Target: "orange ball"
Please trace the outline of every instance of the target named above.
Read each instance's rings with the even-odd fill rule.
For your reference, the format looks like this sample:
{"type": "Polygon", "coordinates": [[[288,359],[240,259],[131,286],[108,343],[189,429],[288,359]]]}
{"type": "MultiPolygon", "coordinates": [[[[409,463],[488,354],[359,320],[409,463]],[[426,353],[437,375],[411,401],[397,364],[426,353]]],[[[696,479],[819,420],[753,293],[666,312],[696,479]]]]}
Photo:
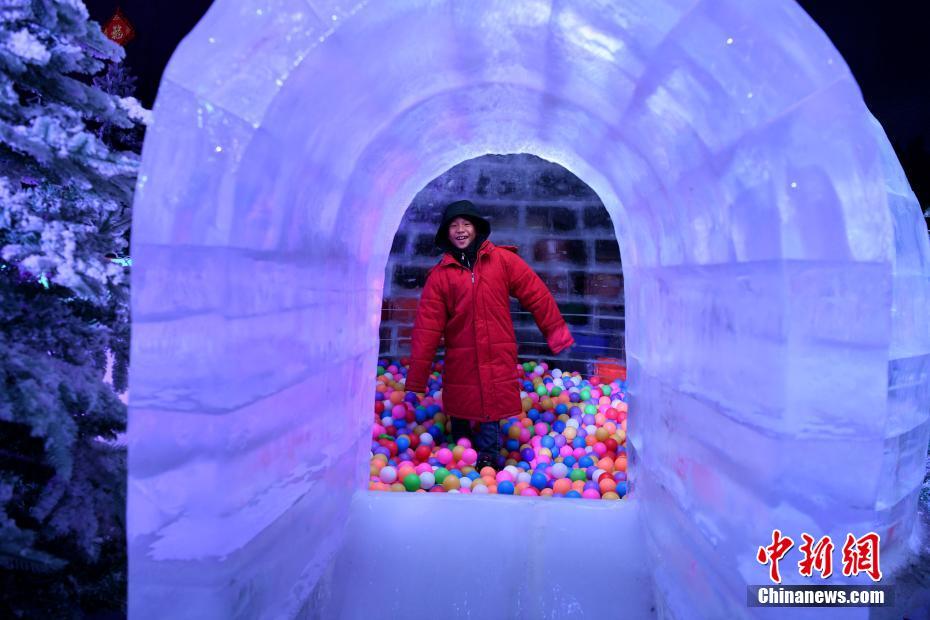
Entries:
{"type": "MultiPolygon", "coordinates": [[[[625,428],[622,430],[617,432],[617,437],[618,443],[625,443],[626,439],[626,433],[625,428]]],[[[624,428],[625,426],[625,421],[624,423],[624,428]]]]}
{"type": "Polygon", "coordinates": [[[620,402],[615,408],[619,411],[626,412],[628,412],[628,404],[624,402],[620,402]]]}
{"type": "Polygon", "coordinates": [[[486,466],[481,469],[479,473],[482,478],[491,477],[489,478],[495,479],[496,475],[496,471],[491,466],[486,466]]]}
{"type": "Polygon", "coordinates": [[[616,458],[615,464],[617,471],[621,471],[626,472],[628,463],[627,457],[624,455],[616,458]]]}
{"type": "Polygon", "coordinates": [[[597,462],[597,467],[611,473],[614,471],[614,461],[608,457],[604,457],[597,462]]]}
{"type": "Polygon", "coordinates": [[[524,412],[525,412],[529,411],[532,407],[532,403],[533,404],[531,399],[527,397],[522,399],[522,407],[524,412]]]}
{"type": "Polygon", "coordinates": [[[615,481],[611,478],[607,476],[603,476],[598,485],[602,493],[610,492],[615,491],[617,485],[615,481]]]}
{"type": "Polygon", "coordinates": [[[454,475],[448,475],[443,481],[442,485],[447,491],[456,490],[460,488],[460,483],[459,478],[454,475]]]}
{"type": "Polygon", "coordinates": [[[607,429],[602,427],[597,429],[595,433],[596,440],[603,442],[608,438],[610,434],[607,429]]]}
{"type": "Polygon", "coordinates": [[[497,494],[497,485],[495,484],[491,484],[489,485],[488,486],[488,490],[489,494],[497,494]]]}
{"type": "Polygon", "coordinates": [[[627,428],[627,421],[625,418],[621,423],[621,427],[624,432],[626,432],[627,428]]]}
{"type": "Polygon", "coordinates": [[[482,476],[481,479],[484,484],[489,487],[495,484],[495,478],[492,476],[482,476]]]}
{"type": "Polygon", "coordinates": [[[524,482],[520,482],[515,485],[515,488],[514,495],[519,495],[522,491],[530,486],[528,483],[524,482]]]}
{"type": "Polygon", "coordinates": [[[403,484],[395,482],[396,483],[391,484],[390,486],[390,490],[396,492],[406,492],[406,490],[403,484]]]}
{"type": "Polygon", "coordinates": [[[553,494],[553,489],[548,487],[543,489],[540,492],[540,496],[545,497],[551,497],[553,494]]]}
{"type": "Polygon", "coordinates": [[[605,423],[607,419],[605,415],[601,413],[597,413],[595,416],[595,424],[599,427],[603,426],[605,423]]]}
{"type": "Polygon", "coordinates": [[[549,410],[554,408],[554,406],[552,402],[550,397],[545,397],[541,399],[540,403],[544,410],[549,410]]]}
{"type": "Polygon", "coordinates": [[[562,478],[554,481],[553,487],[553,491],[563,495],[572,489],[572,483],[570,479],[566,478],[562,478]]]}
{"type": "Polygon", "coordinates": [[[398,390],[393,390],[388,397],[388,398],[393,405],[400,404],[403,400],[404,395],[402,391],[398,390]]]}
{"type": "Polygon", "coordinates": [[[372,462],[370,465],[370,475],[373,476],[378,476],[380,472],[381,468],[382,467],[376,463],[378,462],[372,462]]]}
{"type": "Polygon", "coordinates": [[[592,446],[597,442],[597,438],[596,435],[595,435],[590,434],[585,437],[585,441],[587,446],[592,446]]]}
{"type": "Polygon", "coordinates": [[[572,489],[578,491],[580,494],[584,489],[584,487],[585,481],[581,481],[579,480],[577,481],[573,481],[571,487],[572,485],[572,489]]]}
{"type": "Polygon", "coordinates": [[[614,422],[609,421],[605,422],[604,427],[608,432],[611,436],[612,435],[617,432],[617,426],[614,422]]]}
{"type": "Polygon", "coordinates": [[[510,426],[507,434],[510,439],[518,439],[520,434],[520,427],[515,424],[510,426]]]}
{"type": "Polygon", "coordinates": [[[457,461],[461,460],[465,449],[463,446],[457,445],[453,448],[452,452],[454,460],[457,461]]]}

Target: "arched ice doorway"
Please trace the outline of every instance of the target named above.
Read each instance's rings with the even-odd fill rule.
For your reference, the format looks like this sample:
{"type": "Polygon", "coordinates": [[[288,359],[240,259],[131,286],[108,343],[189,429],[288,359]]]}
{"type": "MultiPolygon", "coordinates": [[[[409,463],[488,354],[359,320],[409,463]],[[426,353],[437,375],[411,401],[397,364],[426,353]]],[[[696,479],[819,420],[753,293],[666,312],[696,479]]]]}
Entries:
{"type": "MultiPolygon", "coordinates": [[[[771,540],[771,529],[843,538],[846,533],[880,532],[886,569],[904,555],[911,537],[927,439],[930,251],[915,200],[880,128],[871,117],[843,60],[815,24],[792,1],[468,2],[374,2],[218,0],[176,53],[163,79],[145,146],[133,221],[133,337],[130,414],[130,610],[134,617],[278,617],[308,609],[343,546],[347,525],[371,498],[363,489],[368,437],[368,390],[345,389],[368,382],[377,357],[377,329],[385,260],[403,210],[423,183],[460,161],[488,153],[532,153],[565,166],[594,188],[609,210],[624,257],[630,374],[633,497],[609,514],[578,508],[576,517],[626,548],[653,584],[658,609],[676,617],[723,617],[746,616],[745,584],[762,582],[754,551],[771,540]]],[[[555,593],[541,581],[512,598],[465,585],[456,598],[432,598],[433,610],[449,614],[494,609],[507,616],[540,604],[548,612],[606,613],[615,602],[555,593]]],[[[498,518],[504,531],[530,519],[538,531],[553,526],[548,506],[512,510],[490,498],[426,498],[459,502],[472,518],[498,518]]],[[[541,544],[516,562],[545,562],[549,549],[541,544]]],[[[507,545],[493,538],[469,542],[469,548],[507,545]]]]}

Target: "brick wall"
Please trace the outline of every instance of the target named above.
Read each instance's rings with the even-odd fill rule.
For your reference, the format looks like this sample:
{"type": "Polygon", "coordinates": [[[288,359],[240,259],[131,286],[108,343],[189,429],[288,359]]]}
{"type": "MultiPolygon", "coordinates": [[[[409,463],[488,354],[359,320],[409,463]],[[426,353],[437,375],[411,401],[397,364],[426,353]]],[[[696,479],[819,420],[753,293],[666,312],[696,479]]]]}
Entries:
{"type": "Polygon", "coordinates": [[[489,155],[463,162],[429,183],[416,197],[408,209],[395,236],[386,270],[380,337],[382,355],[409,355],[410,337],[417,301],[425,280],[426,271],[438,261],[441,252],[432,241],[445,204],[466,197],[491,224],[493,243],[518,246],[520,255],[548,285],[579,346],[571,353],[553,358],[531,316],[514,299],[510,302],[521,359],[549,359],[562,368],[587,371],[589,362],[600,356],[625,358],[624,335],[623,279],[618,245],[608,213],[596,194],[582,181],[563,167],[530,155],[489,155]]]}

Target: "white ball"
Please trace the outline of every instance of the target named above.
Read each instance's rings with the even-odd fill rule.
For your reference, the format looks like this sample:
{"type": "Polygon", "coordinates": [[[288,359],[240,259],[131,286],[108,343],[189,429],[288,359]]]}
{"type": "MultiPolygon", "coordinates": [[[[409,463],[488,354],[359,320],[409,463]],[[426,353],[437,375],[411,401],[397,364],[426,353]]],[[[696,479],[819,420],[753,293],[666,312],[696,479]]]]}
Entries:
{"type": "Polygon", "coordinates": [[[521,470],[516,467],[512,465],[511,465],[504,467],[504,471],[506,471],[516,478],[521,472],[523,470],[521,470]]]}
{"type": "Polygon", "coordinates": [[[435,478],[433,472],[424,472],[419,475],[421,488],[427,490],[435,486],[435,478]]]}
{"type": "Polygon", "coordinates": [[[578,420],[571,418],[565,422],[566,426],[569,427],[577,429],[579,428],[579,424],[578,420]]]}
{"type": "Polygon", "coordinates": [[[472,493],[477,494],[488,494],[488,489],[486,485],[482,484],[475,484],[472,488],[472,493]]]}
{"type": "Polygon", "coordinates": [[[588,435],[592,435],[596,434],[597,429],[596,425],[586,425],[585,429],[588,435]]]}
{"type": "Polygon", "coordinates": [[[393,418],[389,416],[382,419],[381,424],[386,427],[388,426],[392,426],[393,424],[393,418]]]}
{"type": "Polygon", "coordinates": [[[392,466],[385,466],[380,470],[379,475],[382,482],[390,484],[397,480],[397,474],[396,469],[392,466]]]}
{"type": "Polygon", "coordinates": [[[465,488],[467,489],[471,488],[473,483],[472,479],[466,476],[463,476],[460,480],[460,484],[461,488],[465,488]]]}
{"type": "Polygon", "coordinates": [[[531,475],[527,472],[520,472],[516,478],[517,483],[531,483],[531,475]]]}
{"type": "Polygon", "coordinates": [[[568,467],[563,463],[556,463],[550,467],[549,470],[554,478],[559,479],[567,477],[569,472],[568,467]]]}
{"type": "Polygon", "coordinates": [[[557,368],[552,370],[551,374],[553,378],[557,379],[561,377],[563,372],[559,369],[557,368]]]}
{"type": "Polygon", "coordinates": [[[433,445],[434,441],[432,435],[426,432],[425,432],[420,435],[420,443],[423,445],[429,446],[433,445]]]}

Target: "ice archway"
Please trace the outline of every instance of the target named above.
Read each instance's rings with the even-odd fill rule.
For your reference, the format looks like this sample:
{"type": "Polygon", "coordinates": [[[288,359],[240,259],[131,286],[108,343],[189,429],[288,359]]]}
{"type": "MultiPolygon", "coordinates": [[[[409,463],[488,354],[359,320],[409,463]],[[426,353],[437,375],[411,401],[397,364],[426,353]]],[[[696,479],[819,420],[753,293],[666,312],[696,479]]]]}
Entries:
{"type": "MultiPolygon", "coordinates": [[[[868,113],[849,71],[825,36],[794,2],[780,0],[494,1],[347,2],[302,0],[218,0],[174,55],[163,80],[145,147],[133,227],[133,353],[130,418],[130,611],[134,617],[270,617],[330,612],[361,616],[371,609],[423,616],[423,605],[451,616],[602,616],[621,604],[634,613],[650,607],[643,580],[653,583],[657,608],[671,616],[737,617],[748,614],[744,584],[762,582],[754,554],[776,527],[798,535],[880,532],[886,565],[908,548],[928,437],[928,284],[930,252],[918,207],[884,134],[868,113]],[[568,167],[599,193],[615,224],[625,270],[633,405],[633,499],[615,506],[583,506],[490,498],[373,496],[364,491],[371,397],[384,264],[402,212],[422,185],[459,161],[488,153],[530,152],[568,167]],[[605,541],[616,580],[609,594],[549,583],[567,549],[546,533],[568,525],[605,541]],[[402,574],[375,575],[387,558],[404,558],[411,584],[449,569],[445,538],[415,540],[412,531],[459,532],[464,523],[477,523],[476,535],[460,541],[479,569],[419,599],[395,582],[402,574]],[[346,594],[348,573],[358,590],[346,594]],[[376,549],[367,563],[359,549],[376,549]]],[[[574,550],[587,566],[606,551],[600,547],[574,550]]]]}

